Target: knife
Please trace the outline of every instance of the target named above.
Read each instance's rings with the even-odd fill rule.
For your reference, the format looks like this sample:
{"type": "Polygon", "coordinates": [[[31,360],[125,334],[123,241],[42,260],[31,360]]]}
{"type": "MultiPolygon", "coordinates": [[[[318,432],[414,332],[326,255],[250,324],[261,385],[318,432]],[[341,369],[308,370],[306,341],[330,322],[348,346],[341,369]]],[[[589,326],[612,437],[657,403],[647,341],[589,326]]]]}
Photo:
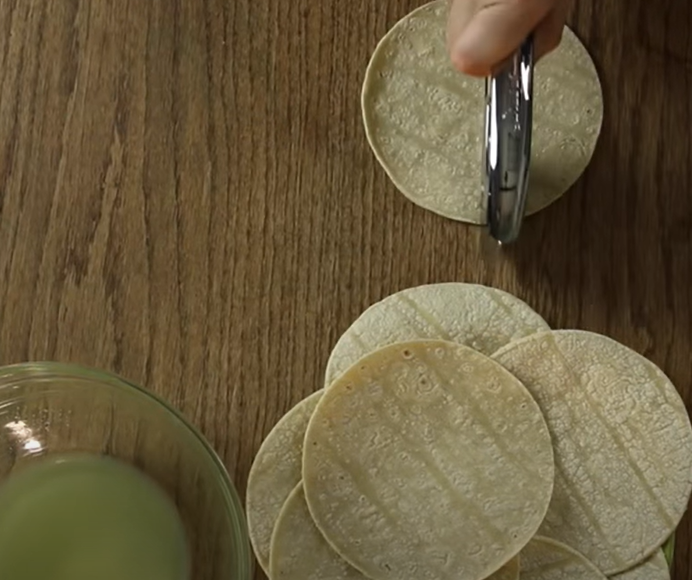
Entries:
{"type": "Polygon", "coordinates": [[[531,34],[499,71],[486,79],[485,92],[485,128],[483,160],[484,167],[483,206],[490,236],[502,246],[516,241],[520,231],[525,212],[531,152],[533,100],[534,45],[531,34]]]}

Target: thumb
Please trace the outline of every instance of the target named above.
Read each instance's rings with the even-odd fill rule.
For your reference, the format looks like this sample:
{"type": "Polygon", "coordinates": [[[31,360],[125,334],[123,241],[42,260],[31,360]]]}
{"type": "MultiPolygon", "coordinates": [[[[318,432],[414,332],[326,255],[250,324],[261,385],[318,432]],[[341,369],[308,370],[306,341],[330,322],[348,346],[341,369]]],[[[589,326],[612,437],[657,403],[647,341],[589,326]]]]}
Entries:
{"type": "MultiPolygon", "coordinates": [[[[450,37],[449,41],[452,61],[458,70],[473,76],[489,76],[495,67],[507,59],[550,12],[555,2],[548,0],[482,0],[477,3],[477,9],[463,28],[455,27],[450,22],[450,34],[457,33],[456,38],[450,37]]],[[[470,0],[455,0],[454,4],[460,3],[468,4],[470,0]]],[[[449,16],[454,17],[454,5],[449,16]]]]}

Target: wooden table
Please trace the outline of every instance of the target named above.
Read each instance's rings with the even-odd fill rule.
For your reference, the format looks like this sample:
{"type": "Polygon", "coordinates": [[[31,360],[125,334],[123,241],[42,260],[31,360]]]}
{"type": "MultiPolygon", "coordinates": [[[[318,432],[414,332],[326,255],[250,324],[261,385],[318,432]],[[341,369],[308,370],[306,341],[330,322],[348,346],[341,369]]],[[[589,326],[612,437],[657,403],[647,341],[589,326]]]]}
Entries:
{"type": "MultiPolygon", "coordinates": [[[[479,229],[448,221],[411,205],[388,181],[367,147],[360,118],[359,94],[365,67],[378,38],[399,18],[420,3],[412,0],[91,0],[0,0],[0,364],[39,359],[71,361],[115,371],[160,393],[184,411],[215,445],[243,494],[250,463],[262,438],[287,408],[320,386],[327,357],[338,336],[367,305],[397,290],[420,283],[451,280],[481,282],[509,290],[531,303],[553,326],[582,328],[606,333],[645,354],[664,369],[692,405],[692,43],[692,4],[687,0],[579,1],[569,18],[593,54],[602,75],[606,110],[603,134],[589,170],[568,196],[527,222],[521,242],[508,256],[484,256],[479,229]]],[[[677,580],[691,580],[692,521],[687,517],[681,528],[676,567],[677,580]]]]}

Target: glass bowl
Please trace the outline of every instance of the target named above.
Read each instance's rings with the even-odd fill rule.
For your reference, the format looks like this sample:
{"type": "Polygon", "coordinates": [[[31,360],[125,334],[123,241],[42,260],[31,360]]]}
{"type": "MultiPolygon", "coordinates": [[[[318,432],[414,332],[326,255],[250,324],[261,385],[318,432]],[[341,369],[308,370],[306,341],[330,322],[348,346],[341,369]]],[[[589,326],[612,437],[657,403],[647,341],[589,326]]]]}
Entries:
{"type": "Polygon", "coordinates": [[[253,565],[243,508],[223,464],[209,444],[179,413],[145,390],[114,375],[73,365],[40,362],[0,367],[0,484],[14,472],[45,456],[75,451],[108,455],[135,466],[158,483],[175,502],[185,528],[192,561],[192,580],[251,580],[253,565]]]}

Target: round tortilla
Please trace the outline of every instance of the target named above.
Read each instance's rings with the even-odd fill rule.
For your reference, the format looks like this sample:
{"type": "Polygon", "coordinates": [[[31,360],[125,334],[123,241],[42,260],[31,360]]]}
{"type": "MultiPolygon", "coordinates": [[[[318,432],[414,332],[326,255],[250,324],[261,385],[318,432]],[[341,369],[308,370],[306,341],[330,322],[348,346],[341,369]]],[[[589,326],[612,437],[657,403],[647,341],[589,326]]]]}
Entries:
{"type": "Polygon", "coordinates": [[[303,479],[306,498],[312,517],[325,538],[343,558],[373,580],[480,580],[490,576],[515,556],[534,534],[543,519],[552,493],[554,475],[553,452],[547,427],[535,401],[517,379],[490,358],[466,346],[439,340],[405,342],[386,346],[361,359],[326,390],[309,423],[304,444],[303,479]]]}
{"type": "Polygon", "coordinates": [[[302,482],[293,490],[286,501],[276,522],[271,542],[270,572],[269,577],[273,580],[367,580],[367,577],[351,566],[334,551],[324,538],[312,520],[305,499],[302,482]]]}
{"type": "MultiPolygon", "coordinates": [[[[367,138],[376,157],[396,187],[413,203],[448,218],[478,224],[486,222],[481,202],[483,121],[485,116],[485,80],[460,74],[451,63],[445,40],[447,0],[436,0],[415,10],[397,23],[380,41],[367,68],[362,94],[362,111],[367,138]]],[[[591,160],[601,128],[603,116],[603,98],[597,71],[586,49],[571,30],[565,27],[561,46],[537,63],[535,70],[532,152],[526,214],[531,214],[543,209],[564,194],[579,178],[591,160]]]]}
{"type": "Polygon", "coordinates": [[[521,553],[521,567],[520,580],[607,580],[597,567],[582,555],[568,546],[554,540],[537,536],[531,540],[521,553]]]}
{"type": "Polygon", "coordinates": [[[345,332],[337,342],[328,360],[325,385],[329,385],[361,357],[381,347],[398,342],[420,339],[441,339],[469,346],[489,356],[509,342],[539,331],[549,330],[549,326],[542,317],[521,300],[506,292],[493,288],[476,284],[458,283],[439,283],[409,288],[398,292],[370,306],[345,332]]]}
{"type": "Polygon", "coordinates": [[[520,558],[518,555],[514,557],[505,565],[485,580],[519,580],[520,576],[520,558]]]}
{"type": "Polygon", "coordinates": [[[539,533],[560,541],[582,553],[608,576],[633,567],[655,552],[672,533],[686,509],[692,488],[692,429],[683,401],[673,385],[660,369],[638,353],[605,336],[585,331],[568,330],[538,333],[507,346],[493,356],[525,385],[539,405],[549,426],[555,451],[555,487],[550,507],[539,533]]]}
{"type": "Polygon", "coordinates": [[[611,577],[611,580],[671,580],[670,570],[663,551],[659,549],[656,553],[643,563],[627,571],[611,577]]]}
{"type": "Polygon", "coordinates": [[[323,392],[319,390],[298,403],[275,425],[261,445],[255,458],[249,474],[246,497],[246,514],[251,543],[258,562],[268,576],[271,538],[275,523],[287,498],[301,479],[303,442],[309,419],[323,392]]]}
{"type": "MultiPolygon", "coordinates": [[[[302,481],[292,492],[286,501],[277,520],[272,537],[270,575],[271,580],[370,580],[351,566],[332,549],[312,520],[305,498],[302,481]]],[[[517,556],[486,580],[518,580],[520,571],[519,557],[517,556]]]]}

